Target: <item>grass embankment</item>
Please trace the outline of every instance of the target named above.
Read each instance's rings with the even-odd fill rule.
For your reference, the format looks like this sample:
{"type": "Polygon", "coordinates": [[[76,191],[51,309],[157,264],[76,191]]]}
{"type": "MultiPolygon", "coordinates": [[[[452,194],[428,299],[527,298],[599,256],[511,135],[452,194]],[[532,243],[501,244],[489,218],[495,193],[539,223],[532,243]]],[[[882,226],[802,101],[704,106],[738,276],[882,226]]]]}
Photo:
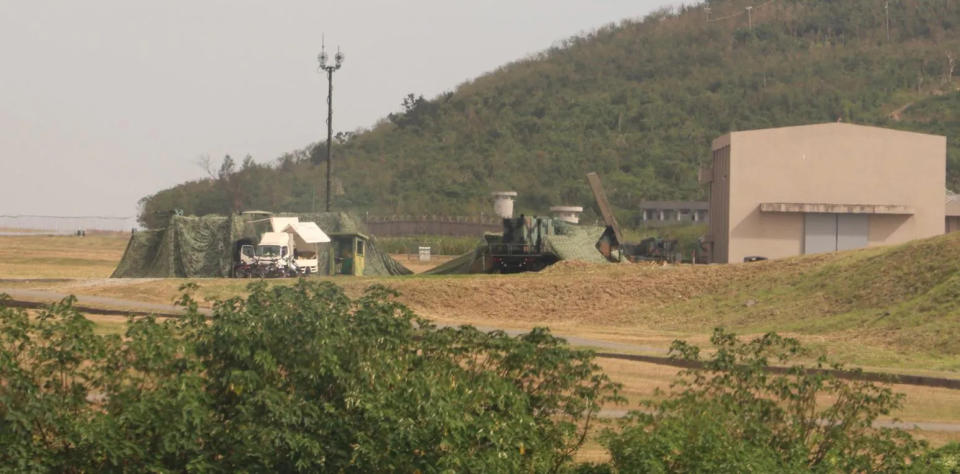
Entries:
{"type": "MultiPolygon", "coordinates": [[[[592,265],[564,262],[537,274],[357,278],[337,277],[331,279],[355,296],[372,283],[388,284],[402,292],[401,300],[426,317],[445,322],[512,328],[548,325],[559,333],[665,348],[676,337],[704,343],[712,328],[720,325],[739,333],[755,334],[773,330],[794,335],[845,362],[873,368],[960,371],[960,258],[960,233],[895,246],[747,264],[698,266],[592,265]]],[[[166,303],[173,302],[184,279],[145,280],[107,284],[63,285],[62,291],[166,303]]],[[[200,279],[200,301],[244,294],[247,280],[200,279]]],[[[50,277],[59,269],[74,273],[91,270],[85,267],[49,266],[50,277]]],[[[12,273],[8,264],[0,265],[0,274],[12,273]]],[[[273,280],[270,284],[285,284],[290,280],[273,280]]]]}
{"type": "Polygon", "coordinates": [[[685,302],[671,306],[672,326],[679,330],[694,330],[703,325],[734,327],[747,331],[758,332],[773,330],[839,337],[845,340],[833,347],[848,359],[881,366],[909,366],[960,370],[960,258],[960,234],[953,234],[887,248],[869,249],[810,258],[798,258],[777,262],[765,262],[740,267],[756,269],[756,275],[741,278],[685,302]],[[698,315],[692,319],[683,315],[698,315]]]}

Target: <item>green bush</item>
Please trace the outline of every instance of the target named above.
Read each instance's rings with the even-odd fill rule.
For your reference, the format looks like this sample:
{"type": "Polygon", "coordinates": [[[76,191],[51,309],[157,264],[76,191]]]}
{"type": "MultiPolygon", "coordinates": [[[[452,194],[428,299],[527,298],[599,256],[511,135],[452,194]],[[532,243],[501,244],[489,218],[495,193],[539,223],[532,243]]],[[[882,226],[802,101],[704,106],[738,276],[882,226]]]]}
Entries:
{"type": "Polygon", "coordinates": [[[796,361],[808,355],[796,340],[769,334],[746,343],[718,329],[711,338],[716,350],[704,360],[698,348],[677,341],[673,354],[705,364],[702,370],[685,371],[670,396],[629,415],[617,430],[606,430],[601,438],[613,458],[608,464],[576,465],[572,458],[594,426],[601,404],[620,400],[617,387],[594,365],[590,351],[574,350],[542,328],[514,338],[500,332],[485,333],[470,327],[437,328],[393,300],[393,291],[376,285],[355,300],[331,283],[301,280],[294,286],[251,285],[249,297],[216,302],[212,318],[204,318],[188,294],[181,299],[188,316],[177,320],[131,319],[124,337],[94,334],[94,325],[74,308],[72,297],[36,314],[0,305],[0,472],[125,472],[190,471],[221,472],[583,472],[957,472],[960,448],[956,443],[931,451],[903,430],[872,427],[877,418],[899,407],[903,397],[882,386],[809,371],[796,361]],[[771,364],[788,367],[785,373],[770,373],[771,364]]]}
{"type": "Polygon", "coordinates": [[[922,472],[953,474],[960,473],[960,443],[952,442],[938,449],[931,451],[918,460],[912,467],[915,472],[922,472]]]}
{"type": "MultiPolygon", "coordinates": [[[[796,359],[807,354],[798,342],[772,333],[748,342],[741,342],[733,335],[717,329],[711,340],[716,349],[711,358],[702,361],[698,348],[679,342],[673,344],[673,353],[684,359],[703,362],[703,369],[685,371],[675,386],[675,391],[662,401],[647,404],[646,411],[633,412],[623,423],[619,432],[609,430],[602,436],[611,453],[614,466],[622,472],[903,472],[920,459],[926,444],[915,440],[904,430],[872,427],[875,420],[900,406],[903,396],[869,382],[845,380],[821,371],[808,372],[796,359]],[[767,370],[771,362],[789,367],[786,374],[774,374],[767,370]]],[[[824,362],[820,359],[815,368],[824,369],[824,362]]]]}
{"type": "Polygon", "coordinates": [[[635,228],[627,228],[623,230],[624,239],[628,242],[638,243],[648,238],[653,237],[665,240],[677,240],[677,251],[682,255],[684,259],[689,259],[693,252],[701,252],[700,238],[708,232],[708,227],[704,224],[683,223],[682,224],[659,227],[635,228]]]}
{"type": "Polygon", "coordinates": [[[592,426],[601,403],[617,398],[617,389],[592,361],[591,352],[574,350],[542,328],[514,338],[500,332],[484,333],[469,327],[438,329],[391,299],[392,291],[376,286],[354,301],[332,283],[303,281],[292,287],[251,284],[251,296],[218,302],[209,321],[198,313],[195,301],[182,297],[189,314],[180,320],[131,319],[125,337],[94,335],[93,324],[76,311],[70,298],[32,318],[23,310],[0,307],[0,447],[0,471],[104,472],[186,471],[349,472],[553,472],[573,468],[572,458],[592,426]]]}

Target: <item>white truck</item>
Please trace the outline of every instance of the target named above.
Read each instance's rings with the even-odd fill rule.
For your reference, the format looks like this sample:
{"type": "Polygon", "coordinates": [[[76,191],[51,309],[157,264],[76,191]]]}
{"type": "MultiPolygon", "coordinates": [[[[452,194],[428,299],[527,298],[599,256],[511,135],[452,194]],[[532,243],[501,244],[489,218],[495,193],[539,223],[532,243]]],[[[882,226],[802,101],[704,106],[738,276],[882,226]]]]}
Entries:
{"type": "Polygon", "coordinates": [[[237,265],[234,270],[234,275],[238,277],[272,277],[306,275],[319,272],[319,244],[330,242],[330,238],[313,222],[301,222],[295,217],[271,217],[272,232],[264,232],[258,245],[245,245],[241,247],[237,265]]]}

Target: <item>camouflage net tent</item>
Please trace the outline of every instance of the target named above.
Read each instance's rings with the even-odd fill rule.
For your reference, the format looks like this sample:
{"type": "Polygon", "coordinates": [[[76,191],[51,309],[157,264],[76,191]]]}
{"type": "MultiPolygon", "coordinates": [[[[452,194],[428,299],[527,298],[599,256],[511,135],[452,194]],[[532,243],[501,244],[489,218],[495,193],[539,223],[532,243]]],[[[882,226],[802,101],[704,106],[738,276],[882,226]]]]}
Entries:
{"type": "MultiPolygon", "coordinates": [[[[219,216],[211,215],[200,217],[173,215],[166,228],[138,232],[132,235],[122,259],[111,277],[117,278],[144,277],[230,277],[240,243],[256,243],[262,233],[271,230],[269,219],[243,215],[219,216]]],[[[316,213],[312,214],[275,214],[280,217],[297,217],[302,221],[313,221],[326,233],[366,233],[361,222],[346,213],[316,213]]],[[[371,238],[367,244],[364,275],[400,275],[412,273],[409,269],[377,249],[375,239],[371,238]]],[[[327,261],[329,246],[322,245],[318,257],[322,263],[327,261]]],[[[328,272],[327,265],[320,264],[320,274],[328,272]]]]}
{"type": "Polygon", "coordinates": [[[466,274],[483,272],[483,261],[486,249],[483,245],[474,250],[466,253],[424,272],[424,274],[433,275],[466,274]]]}
{"type": "MultiPolygon", "coordinates": [[[[552,221],[549,230],[542,237],[544,243],[543,251],[554,255],[558,260],[579,261],[591,263],[610,263],[600,253],[595,246],[605,228],[600,226],[583,226],[570,224],[562,221],[552,221]]],[[[474,250],[429,270],[424,274],[459,274],[480,273],[484,272],[484,262],[488,249],[486,245],[481,245],[474,250]]],[[[498,238],[500,234],[485,234],[485,240],[489,241],[493,238],[498,238]]]]}
{"type": "Polygon", "coordinates": [[[559,222],[555,229],[555,234],[545,236],[545,249],[554,254],[561,260],[580,261],[590,263],[610,263],[597,249],[596,244],[606,228],[601,226],[580,226],[559,222]]]}

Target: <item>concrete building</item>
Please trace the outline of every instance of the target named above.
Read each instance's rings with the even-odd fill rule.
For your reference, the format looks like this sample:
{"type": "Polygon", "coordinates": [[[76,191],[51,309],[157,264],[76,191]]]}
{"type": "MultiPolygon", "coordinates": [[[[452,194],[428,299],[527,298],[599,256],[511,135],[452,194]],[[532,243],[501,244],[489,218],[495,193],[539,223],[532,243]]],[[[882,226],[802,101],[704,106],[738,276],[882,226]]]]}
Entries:
{"type": "Polygon", "coordinates": [[[665,225],[674,224],[681,222],[707,222],[708,218],[708,203],[703,201],[643,201],[637,206],[639,211],[639,218],[637,223],[641,225],[651,225],[655,226],[659,224],[665,225]]]}
{"type": "Polygon", "coordinates": [[[960,195],[951,193],[948,193],[946,201],[945,212],[945,233],[960,231],[960,195]]]}
{"type": "Polygon", "coordinates": [[[701,174],[701,182],[710,185],[709,232],[706,238],[713,262],[722,263],[740,262],[750,256],[773,258],[891,244],[943,234],[944,228],[946,137],[841,123],[823,124],[734,132],[717,138],[712,144],[712,168],[701,174]]]}

